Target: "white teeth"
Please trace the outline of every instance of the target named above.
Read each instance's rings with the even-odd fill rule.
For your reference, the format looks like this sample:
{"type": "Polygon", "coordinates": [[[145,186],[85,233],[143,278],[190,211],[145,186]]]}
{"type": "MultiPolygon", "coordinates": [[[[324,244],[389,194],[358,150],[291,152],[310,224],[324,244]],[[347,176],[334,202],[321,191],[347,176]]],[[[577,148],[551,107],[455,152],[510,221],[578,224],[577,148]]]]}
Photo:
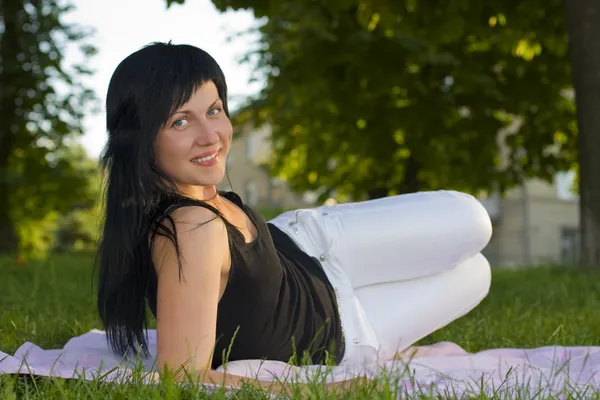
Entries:
{"type": "Polygon", "coordinates": [[[210,156],[193,159],[190,161],[195,162],[203,162],[208,161],[214,158],[218,155],[218,152],[210,156]]]}

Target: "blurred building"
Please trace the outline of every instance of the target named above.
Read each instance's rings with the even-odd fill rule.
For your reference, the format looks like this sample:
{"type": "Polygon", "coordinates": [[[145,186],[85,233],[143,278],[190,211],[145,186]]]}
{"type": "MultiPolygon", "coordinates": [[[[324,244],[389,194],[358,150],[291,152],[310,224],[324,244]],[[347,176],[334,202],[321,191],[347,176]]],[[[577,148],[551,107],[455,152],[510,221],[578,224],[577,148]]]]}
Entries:
{"type": "Polygon", "coordinates": [[[234,191],[240,195],[245,203],[262,210],[269,209],[291,209],[314,206],[316,197],[310,193],[303,195],[298,195],[289,190],[286,183],[270,176],[265,165],[270,160],[271,148],[269,140],[270,132],[268,126],[258,129],[242,129],[234,140],[227,161],[227,174],[220,188],[234,191]]]}
{"type": "MultiPolygon", "coordinates": [[[[480,199],[489,212],[493,223],[494,231],[492,239],[484,252],[493,265],[510,267],[531,266],[546,264],[576,264],[579,257],[579,197],[573,192],[575,173],[569,172],[556,174],[553,181],[549,183],[538,179],[527,180],[524,184],[507,192],[502,198],[496,194],[480,199]]],[[[509,162],[509,150],[505,143],[507,137],[519,131],[522,121],[517,118],[506,128],[498,132],[497,140],[500,150],[499,156],[502,161],[501,169],[509,162]]],[[[558,152],[560,148],[556,145],[549,148],[539,150],[549,153],[558,152]]]]}
{"type": "Polygon", "coordinates": [[[577,262],[579,251],[579,198],[571,192],[572,174],[559,174],[553,183],[548,183],[535,179],[527,181],[523,186],[509,190],[502,199],[497,194],[481,200],[488,211],[492,220],[494,232],[491,240],[484,252],[493,265],[510,267],[529,266],[544,264],[573,264],[577,262]]]}
{"type": "MultiPolygon", "coordinates": [[[[546,183],[536,179],[528,181],[522,186],[509,191],[502,197],[495,195],[479,198],[490,214],[493,223],[494,233],[492,239],[484,252],[493,266],[519,267],[551,263],[567,264],[576,262],[579,245],[579,221],[578,198],[569,190],[574,178],[569,174],[559,174],[554,183],[546,183]]],[[[269,162],[271,151],[269,140],[270,132],[268,126],[260,129],[245,129],[239,133],[234,141],[227,161],[229,182],[225,179],[222,188],[235,190],[246,203],[260,209],[290,209],[315,206],[315,196],[310,193],[299,195],[292,192],[285,183],[270,177],[263,164],[269,162]]]]}

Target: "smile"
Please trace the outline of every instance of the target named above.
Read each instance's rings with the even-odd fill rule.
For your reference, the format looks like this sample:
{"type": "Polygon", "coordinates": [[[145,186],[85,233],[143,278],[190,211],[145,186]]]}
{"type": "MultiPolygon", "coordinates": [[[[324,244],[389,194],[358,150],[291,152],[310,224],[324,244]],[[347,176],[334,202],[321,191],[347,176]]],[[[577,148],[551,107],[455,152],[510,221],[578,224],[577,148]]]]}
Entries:
{"type": "Polygon", "coordinates": [[[200,163],[209,161],[215,158],[219,153],[217,152],[209,156],[197,158],[190,160],[193,162],[200,163]]]}

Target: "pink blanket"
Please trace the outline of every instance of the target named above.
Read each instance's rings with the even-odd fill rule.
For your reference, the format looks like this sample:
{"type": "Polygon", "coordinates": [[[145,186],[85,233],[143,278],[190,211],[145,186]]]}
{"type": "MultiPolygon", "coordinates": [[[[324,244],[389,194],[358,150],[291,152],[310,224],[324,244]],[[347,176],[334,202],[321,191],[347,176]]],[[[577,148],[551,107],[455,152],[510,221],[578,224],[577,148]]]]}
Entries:
{"type": "MultiPolygon", "coordinates": [[[[522,398],[526,393],[562,397],[568,393],[585,397],[600,392],[600,346],[588,347],[571,347],[551,346],[532,349],[492,349],[473,354],[465,352],[459,345],[448,342],[442,342],[435,345],[412,347],[399,360],[382,362],[378,365],[368,365],[361,368],[345,366],[333,367],[328,378],[336,381],[363,373],[374,377],[382,373],[382,368],[386,370],[385,375],[396,377],[402,394],[412,393],[451,394],[458,397],[483,393],[522,398]]],[[[0,352],[0,373],[9,374],[20,373],[68,378],[95,379],[99,376],[103,379],[110,380],[125,377],[131,372],[132,364],[124,362],[109,352],[103,331],[94,330],[72,339],[62,349],[45,350],[29,342],[22,345],[13,356],[0,352]]],[[[249,360],[229,363],[227,369],[230,373],[258,377],[263,380],[286,379],[307,380],[321,368],[316,366],[302,367],[293,367],[281,362],[249,360]]],[[[151,348],[155,347],[155,332],[148,331],[151,348]]],[[[149,360],[143,363],[145,371],[152,371],[153,361],[149,360]]],[[[153,375],[148,374],[148,381],[153,380],[153,375]]]]}

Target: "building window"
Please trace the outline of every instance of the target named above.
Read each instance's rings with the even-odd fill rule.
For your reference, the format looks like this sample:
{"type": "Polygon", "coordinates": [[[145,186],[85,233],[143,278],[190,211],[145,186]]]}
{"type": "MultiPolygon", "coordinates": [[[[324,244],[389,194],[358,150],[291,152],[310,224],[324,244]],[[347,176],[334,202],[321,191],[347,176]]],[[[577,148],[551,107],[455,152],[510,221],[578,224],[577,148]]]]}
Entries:
{"type": "Polygon", "coordinates": [[[579,236],[579,229],[571,227],[563,227],[561,230],[561,260],[563,264],[567,265],[571,265],[576,264],[579,260],[580,243],[579,236]]]}
{"type": "Polygon", "coordinates": [[[253,206],[257,205],[258,200],[258,196],[256,184],[254,181],[248,181],[245,185],[245,201],[248,205],[253,206]]]}

